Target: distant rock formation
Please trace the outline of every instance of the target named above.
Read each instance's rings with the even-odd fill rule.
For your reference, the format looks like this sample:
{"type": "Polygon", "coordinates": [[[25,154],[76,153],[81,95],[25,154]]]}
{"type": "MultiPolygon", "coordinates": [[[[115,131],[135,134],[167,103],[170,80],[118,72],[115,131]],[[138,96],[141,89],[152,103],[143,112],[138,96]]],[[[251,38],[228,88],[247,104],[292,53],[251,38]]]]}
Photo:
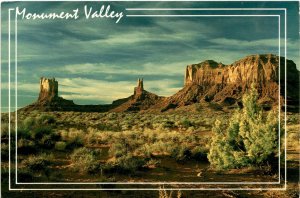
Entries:
{"type": "Polygon", "coordinates": [[[36,110],[45,111],[71,111],[92,112],[105,112],[112,108],[112,106],[110,105],[79,105],[75,104],[72,100],[67,100],[63,98],[58,95],[58,81],[55,80],[55,78],[49,78],[41,77],[40,82],[40,91],[39,96],[37,101],[32,104],[27,106],[21,109],[28,111],[36,110]]]}
{"type": "Polygon", "coordinates": [[[54,77],[50,79],[42,77],[40,80],[40,91],[38,99],[36,102],[21,109],[28,111],[36,110],[47,111],[68,111],[91,112],[106,112],[111,111],[115,112],[132,111],[138,111],[145,110],[154,105],[163,97],[158,96],[145,90],[143,84],[143,79],[138,79],[137,87],[134,88],[134,94],[126,98],[120,99],[115,101],[111,104],[97,105],[79,105],[75,104],[72,100],[67,100],[59,96],[58,95],[58,81],[56,81],[54,77]]]}
{"type": "MultiPolygon", "coordinates": [[[[184,86],[179,92],[169,98],[168,102],[165,106],[179,107],[203,101],[210,102],[216,102],[225,105],[231,105],[241,100],[242,95],[248,90],[253,82],[256,86],[259,93],[259,102],[266,106],[274,105],[278,104],[279,96],[283,105],[284,97],[283,98],[284,89],[284,79],[285,73],[284,66],[284,57],[279,57],[275,55],[267,54],[269,55],[252,55],[244,58],[229,65],[226,65],[210,60],[205,61],[198,64],[188,65],[186,68],[184,86]],[[279,71],[281,78],[279,81],[279,71]],[[280,64],[280,72],[279,69],[279,62],[280,64]],[[279,89],[281,93],[279,95],[279,89]],[[279,87],[279,82],[281,86],[279,87]]],[[[287,88],[288,104],[291,108],[294,105],[299,105],[299,73],[294,62],[290,60],[287,60],[287,88]]]]}
{"type": "Polygon", "coordinates": [[[134,95],[141,95],[142,94],[144,90],[143,83],[143,79],[138,78],[140,79],[138,79],[137,87],[134,88],[134,95]]]}
{"type": "Polygon", "coordinates": [[[117,100],[112,103],[113,105],[118,106],[110,111],[114,112],[139,111],[146,110],[153,106],[161,101],[164,97],[158,96],[145,90],[144,91],[143,79],[138,79],[137,85],[138,86],[134,88],[134,94],[130,96],[127,98],[117,100]]]}
{"type": "Polygon", "coordinates": [[[208,103],[217,103],[223,106],[231,106],[239,105],[243,95],[251,86],[251,84],[255,84],[259,94],[259,102],[266,108],[270,108],[274,105],[278,105],[280,98],[281,106],[284,106],[284,96],[286,91],[287,95],[287,106],[290,111],[299,110],[299,73],[294,62],[290,60],[286,60],[286,69],[287,73],[285,73],[285,58],[269,54],[267,55],[252,55],[244,58],[229,65],[225,65],[211,60],[207,60],[198,64],[187,65],[185,72],[184,86],[180,91],[169,97],[162,97],[145,90],[143,79],[138,79],[137,84],[131,96],[113,101],[112,104],[102,105],[76,105],[73,101],[64,99],[58,95],[58,83],[55,78],[49,79],[42,77],[40,80],[40,93],[37,101],[22,109],[32,110],[36,109],[46,111],[71,111],[94,112],[105,112],[110,111],[114,112],[143,111],[167,111],[171,109],[175,109],[201,102],[208,103]],[[285,90],[285,80],[287,89],[285,90]]]}
{"type": "Polygon", "coordinates": [[[38,101],[51,101],[56,99],[57,97],[58,99],[58,82],[54,79],[56,78],[49,79],[42,77],[40,80],[40,91],[38,101]]]}
{"type": "Polygon", "coordinates": [[[52,111],[66,111],[74,109],[75,105],[73,101],[64,99],[63,98],[58,96],[58,82],[54,79],[56,78],[49,78],[41,77],[40,82],[40,90],[38,100],[34,103],[22,109],[29,110],[33,110],[52,111]]]}

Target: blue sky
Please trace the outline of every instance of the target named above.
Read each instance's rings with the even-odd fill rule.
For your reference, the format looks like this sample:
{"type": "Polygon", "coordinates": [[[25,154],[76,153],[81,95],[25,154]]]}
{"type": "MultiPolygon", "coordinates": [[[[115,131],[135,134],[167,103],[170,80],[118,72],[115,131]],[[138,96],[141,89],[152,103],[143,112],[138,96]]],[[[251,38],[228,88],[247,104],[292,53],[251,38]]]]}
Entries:
{"type": "MultiPolygon", "coordinates": [[[[77,20],[18,20],[18,106],[22,107],[35,101],[38,96],[40,76],[55,77],[59,82],[59,94],[67,99],[71,99],[78,104],[99,104],[110,103],[116,99],[126,97],[132,94],[137,78],[143,77],[146,89],[159,95],[169,96],[177,92],[183,85],[184,72],[186,65],[200,62],[209,59],[228,64],[251,54],[264,54],[269,53],[278,54],[278,17],[272,17],[152,17],[123,17],[117,25],[113,19],[91,19],[87,20],[82,16],[77,20]]],[[[112,9],[130,14],[278,14],[278,11],[139,11],[124,11],[125,8],[143,7],[162,8],[174,7],[197,8],[221,8],[225,7],[232,8],[236,7],[253,8],[273,7],[288,8],[288,32],[287,36],[288,52],[288,58],[299,64],[298,45],[298,2],[231,2],[119,2],[105,3],[105,5],[111,4],[112,9]]],[[[17,7],[26,8],[28,12],[44,13],[67,11],[78,8],[82,12],[84,5],[92,6],[96,11],[102,6],[103,2],[88,3],[84,2],[18,2],[2,4],[1,25],[2,44],[1,48],[2,64],[1,68],[2,88],[2,111],[7,111],[8,101],[8,49],[8,14],[7,9],[17,7]]],[[[12,68],[11,78],[14,82],[15,74],[12,68]]],[[[14,28],[12,27],[12,39],[14,36],[14,28]]],[[[14,88],[11,87],[12,94],[14,98],[14,88]]],[[[14,66],[14,60],[10,63],[14,66]]],[[[14,101],[10,104],[14,106],[14,101]]]]}

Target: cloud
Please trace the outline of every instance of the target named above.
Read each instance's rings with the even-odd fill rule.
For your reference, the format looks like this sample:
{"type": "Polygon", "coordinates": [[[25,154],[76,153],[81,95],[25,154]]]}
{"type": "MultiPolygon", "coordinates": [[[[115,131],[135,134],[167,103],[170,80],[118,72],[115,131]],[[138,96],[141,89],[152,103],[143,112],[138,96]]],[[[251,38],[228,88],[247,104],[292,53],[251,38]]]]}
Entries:
{"type": "MultiPolygon", "coordinates": [[[[84,104],[89,103],[97,104],[104,103],[110,103],[114,100],[127,97],[133,94],[134,87],[136,86],[136,82],[129,81],[125,81],[109,82],[103,80],[99,80],[82,78],[56,78],[59,83],[59,95],[66,99],[73,100],[80,103],[84,104]]],[[[166,79],[158,80],[150,80],[144,79],[144,85],[145,89],[156,94],[163,96],[169,96],[177,92],[182,87],[177,85],[179,83],[175,80],[166,79]]],[[[18,97],[31,97],[32,99],[37,98],[39,89],[39,83],[22,83],[18,85],[18,97]]],[[[2,89],[8,90],[8,83],[2,83],[2,89]]],[[[14,84],[12,84],[11,87],[12,94],[14,94],[14,84]]]]}
{"type": "MultiPolygon", "coordinates": [[[[39,88],[39,83],[26,83],[18,82],[17,85],[17,90],[19,91],[23,91],[31,93],[35,93],[38,92],[39,88]]],[[[2,82],[1,84],[1,88],[6,90],[9,88],[9,84],[5,82],[6,83],[2,82]]],[[[15,83],[12,81],[10,85],[11,92],[14,92],[15,88],[15,83]]]]}
{"type": "MultiPolygon", "coordinates": [[[[63,92],[62,96],[67,99],[74,99],[74,100],[78,99],[80,100],[85,99],[97,101],[98,100],[104,101],[110,104],[114,100],[127,97],[133,94],[133,90],[135,86],[135,82],[125,81],[113,82],[109,82],[101,80],[97,80],[80,78],[65,78],[61,79],[58,79],[60,87],[59,90],[63,92]]],[[[173,86],[177,84],[177,81],[171,81],[167,79],[164,79],[159,81],[151,80],[147,81],[147,80],[144,81],[145,89],[150,90],[156,90],[156,94],[161,95],[168,96],[173,94],[181,88],[173,86]]]]}
{"type": "MultiPolygon", "coordinates": [[[[276,48],[280,47],[279,46],[279,38],[273,39],[265,39],[253,40],[249,41],[236,39],[218,38],[214,38],[216,39],[210,39],[209,41],[215,44],[219,45],[223,45],[228,47],[232,47],[234,46],[237,48],[256,47],[257,48],[265,47],[276,48]]],[[[294,50],[298,48],[297,42],[294,41],[290,39],[287,39],[287,44],[289,48],[294,50]]],[[[283,46],[284,46],[285,42],[285,38],[280,38],[280,45],[283,46]]]]}
{"type": "Polygon", "coordinates": [[[155,62],[141,63],[142,64],[138,67],[126,67],[113,65],[109,65],[101,63],[93,63],[75,64],[62,66],[59,71],[66,72],[73,74],[85,74],[96,73],[107,74],[109,78],[110,73],[111,74],[119,74],[142,75],[140,76],[147,75],[161,75],[166,76],[179,75],[184,74],[184,72],[185,66],[190,62],[186,61],[181,62],[159,63],[155,62]]]}
{"type": "Polygon", "coordinates": [[[254,47],[258,47],[258,48],[262,46],[273,47],[278,47],[279,45],[279,40],[277,39],[268,39],[254,40],[249,41],[234,39],[221,38],[217,38],[215,39],[210,39],[210,43],[211,42],[218,45],[223,45],[229,47],[235,46],[237,48],[254,47]]]}

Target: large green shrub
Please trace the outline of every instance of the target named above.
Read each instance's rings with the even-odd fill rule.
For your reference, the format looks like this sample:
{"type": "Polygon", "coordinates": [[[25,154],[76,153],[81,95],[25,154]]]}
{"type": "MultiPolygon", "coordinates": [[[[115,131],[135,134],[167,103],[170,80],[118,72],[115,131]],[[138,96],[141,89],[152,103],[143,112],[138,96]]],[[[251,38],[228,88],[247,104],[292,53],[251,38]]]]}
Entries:
{"type": "Polygon", "coordinates": [[[93,150],[86,148],[82,147],[84,148],[79,148],[74,151],[71,156],[71,161],[73,165],[73,168],[78,171],[88,173],[93,173],[97,172],[100,168],[100,164],[99,160],[100,154],[100,150],[93,150]]]}
{"type": "Polygon", "coordinates": [[[49,126],[36,126],[31,132],[31,138],[34,139],[42,139],[43,137],[43,136],[51,134],[53,132],[51,127],[49,126]]]}
{"type": "Polygon", "coordinates": [[[127,154],[115,159],[116,160],[108,163],[107,163],[104,169],[106,172],[123,173],[133,173],[138,170],[142,168],[146,165],[149,160],[149,159],[142,158],[135,156],[134,156],[131,154],[127,154]]]}
{"type": "Polygon", "coordinates": [[[257,103],[258,95],[256,90],[253,86],[250,91],[243,96],[243,109],[235,112],[229,121],[229,125],[225,126],[220,120],[216,120],[213,130],[215,134],[211,142],[208,158],[212,166],[216,167],[217,169],[236,168],[245,166],[260,165],[274,157],[278,150],[278,129],[279,131],[278,115],[275,110],[270,111],[266,117],[265,114],[257,103]]]}
{"type": "MultiPolygon", "coordinates": [[[[50,149],[54,147],[56,141],[60,140],[60,135],[53,130],[53,123],[55,123],[55,119],[52,115],[42,114],[38,116],[30,116],[26,117],[23,121],[19,123],[18,128],[18,136],[19,140],[22,139],[29,141],[33,141],[34,142],[34,146],[46,148],[50,149]]],[[[27,141],[20,142],[20,144],[24,146],[18,146],[19,150],[23,149],[25,152],[27,146],[24,143],[27,141]]]]}

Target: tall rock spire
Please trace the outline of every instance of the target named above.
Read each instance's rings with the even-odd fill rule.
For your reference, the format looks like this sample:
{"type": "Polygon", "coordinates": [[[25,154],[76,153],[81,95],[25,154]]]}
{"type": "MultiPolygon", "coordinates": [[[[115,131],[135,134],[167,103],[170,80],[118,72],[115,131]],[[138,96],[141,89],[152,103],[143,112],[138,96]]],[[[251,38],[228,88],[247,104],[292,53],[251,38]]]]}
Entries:
{"type": "Polygon", "coordinates": [[[143,77],[142,79],[138,78],[137,85],[138,86],[134,88],[134,95],[138,95],[143,93],[144,89],[143,84],[143,77]]]}

